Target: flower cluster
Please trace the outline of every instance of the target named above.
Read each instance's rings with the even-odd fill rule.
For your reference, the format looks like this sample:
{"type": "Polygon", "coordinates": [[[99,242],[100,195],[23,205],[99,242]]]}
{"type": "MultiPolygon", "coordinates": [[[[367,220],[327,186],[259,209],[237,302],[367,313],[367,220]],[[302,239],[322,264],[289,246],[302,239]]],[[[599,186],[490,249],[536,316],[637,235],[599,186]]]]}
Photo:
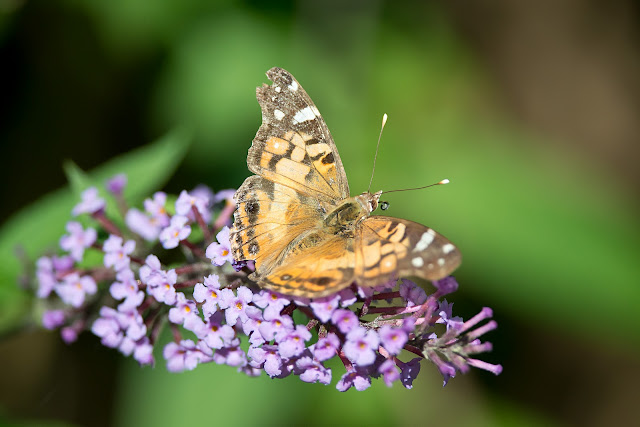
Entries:
{"type": "Polygon", "coordinates": [[[488,307],[466,322],[452,314],[452,304],[442,297],[456,290],[458,283],[451,277],[433,283],[436,291],[429,295],[424,289],[405,279],[374,288],[352,286],[332,296],[312,300],[288,297],[259,288],[246,277],[254,270],[251,262],[236,262],[231,255],[228,226],[235,208],[232,189],[214,193],[206,188],[184,191],[175,199],[159,191],[144,201],[144,211],[128,207],[123,198],[127,178],[119,175],[107,183],[106,188],[121,209],[122,218],[107,218],[105,204],[96,188],[88,188],[71,213],[80,219],[68,223],[59,246],[65,254],[41,257],[37,262],[36,293],[47,304],[41,321],[47,329],[60,328],[62,338],[70,344],[85,329],[101,338],[102,344],[133,358],[143,365],[154,365],[154,348],[159,347],[160,332],[168,327],[173,338],[161,351],[168,371],[177,372],[194,369],[198,364],[211,362],[233,366],[248,375],[257,376],[264,372],[274,379],[296,374],[304,382],[330,384],[334,375],[326,362],[335,358],[344,369],[336,384],[338,391],[369,388],[372,378],[380,378],[388,387],[397,381],[409,389],[420,370],[420,360],[430,360],[443,375],[445,384],[459,372],[466,372],[472,366],[499,374],[502,368],[473,358],[477,353],[489,351],[492,344],[478,340],[480,336],[497,327],[495,321],[482,322],[493,315],[488,307]],[[156,254],[160,245],[163,254],[182,255],[183,261],[164,264],[156,254]],[[102,264],[87,266],[86,254],[91,251],[101,254],[102,264]]]}

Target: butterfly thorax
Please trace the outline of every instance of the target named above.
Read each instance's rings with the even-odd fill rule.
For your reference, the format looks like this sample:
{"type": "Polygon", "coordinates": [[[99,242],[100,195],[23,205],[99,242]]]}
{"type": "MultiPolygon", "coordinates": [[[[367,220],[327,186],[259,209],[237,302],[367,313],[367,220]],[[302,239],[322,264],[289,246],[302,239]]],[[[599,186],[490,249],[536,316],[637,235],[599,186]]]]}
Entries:
{"type": "Polygon", "coordinates": [[[380,192],[373,194],[366,192],[358,196],[343,200],[334,210],[329,212],[324,220],[324,226],[335,234],[352,235],[354,229],[359,223],[370,215],[377,208],[380,192]]]}

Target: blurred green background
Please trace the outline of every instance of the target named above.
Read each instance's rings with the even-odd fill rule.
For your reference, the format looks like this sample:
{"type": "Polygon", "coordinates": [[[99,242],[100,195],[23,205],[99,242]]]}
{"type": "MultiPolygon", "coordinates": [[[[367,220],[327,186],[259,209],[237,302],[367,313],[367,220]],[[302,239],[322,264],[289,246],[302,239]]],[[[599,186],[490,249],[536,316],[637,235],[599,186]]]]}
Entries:
{"type": "MultiPolygon", "coordinates": [[[[0,99],[0,192],[1,305],[4,332],[0,344],[0,423],[68,423],[80,425],[176,425],[194,423],[241,425],[405,425],[409,424],[490,425],[628,425],[640,422],[637,405],[640,376],[640,227],[638,222],[640,111],[640,10],[633,0],[513,2],[509,0],[445,1],[228,1],[80,0],[48,1],[0,0],[0,45],[2,92],[0,99]],[[496,349],[483,359],[505,366],[502,376],[477,371],[454,379],[443,390],[437,369],[425,363],[412,391],[375,382],[366,392],[338,393],[333,386],[309,385],[295,379],[246,378],[231,368],[208,364],[186,374],[168,375],[161,361],[155,368],[143,368],[100,345],[98,339],[86,333],[75,345],[65,346],[56,334],[32,328],[16,330],[17,314],[30,306],[17,287],[22,266],[14,255],[17,242],[31,261],[62,234],[72,196],[64,188],[45,200],[42,196],[67,185],[62,165],[67,158],[89,171],[120,155],[113,169],[125,164],[141,196],[161,186],[172,193],[204,182],[217,190],[239,186],[247,175],[246,152],[261,120],[254,87],[267,82],[264,72],[272,66],[284,67],[295,75],[319,107],[336,141],[354,194],[366,191],[382,113],[389,113],[373,185],[375,190],[414,187],[450,178],[450,186],[389,195],[390,214],[422,222],[442,232],[461,248],[465,259],[457,275],[462,288],[448,299],[455,301],[454,313],[468,318],[484,306],[493,307],[500,328],[487,336],[496,349]],[[122,156],[168,134],[166,141],[125,161],[122,156]],[[184,138],[191,141],[183,161],[176,162],[182,155],[184,138]]],[[[99,178],[114,171],[108,167],[97,172],[99,178]]]]}

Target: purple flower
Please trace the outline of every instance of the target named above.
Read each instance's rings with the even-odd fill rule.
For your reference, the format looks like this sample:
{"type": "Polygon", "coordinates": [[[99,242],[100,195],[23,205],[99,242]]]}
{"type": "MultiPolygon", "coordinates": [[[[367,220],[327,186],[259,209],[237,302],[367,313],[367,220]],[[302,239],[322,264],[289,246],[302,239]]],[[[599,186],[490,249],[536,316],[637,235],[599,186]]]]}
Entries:
{"type": "Polygon", "coordinates": [[[123,173],[116,175],[110,179],[106,183],[106,190],[115,195],[121,195],[123,190],[127,183],[127,176],[123,173]]]}
{"type": "Polygon", "coordinates": [[[100,211],[104,209],[105,203],[104,199],[99,198],[98,190],[94,187],[90,187],[83,191],[81,195],[82,199],[80,203],[75,206],[72,211],[72,215],[76,216],[80,214],[85,213],[93,214],[100,211]]]}
{"type": "Polygon", "coordinates": [[[388,325],[385,325],[380,328],[378,332],[382,346],[392,355],[398,355],[402,350],[408,339],[408,335],[403,329],[399,328],[395,328],[388,325]]]}
{"type": "Polygon", "coordinates": [[[412,384],[414,379],[416,378],[420,371],[420,364],[421,358],[415,358],[410,361],[401,365],[401,369],[400,378],[402,383],[405,388],[410,389],[412,388],[412,384]]]}
{"type": "Polygon", "coordinates": [[[153,351],[153,347],[149,340],[149,338],[145,336],[140,340],[135,343],[135,347],[133,353],[133,358],[137,361],[142,365],[154,365],[153,351]]]}
{"type": "Polygon", "coordinates": [[[304,325],[297,325],[295,330],[290,332],[284,338],[279,341],[279,352],[282,357],[289,358],[300,356],[305,349],[305,342],[311,339],[312,335],[311,334],[304,325]]]}
{"type": "Polygon", "coordinates": [[[197,199],[206,200],[207,202],[207,209],[209,209],[214,202],[215,196],[213,190],[208,186],[203,184],[199,184],[193,189],[188,193],[193,197],[197,199]]]}
{"type": "Polygon", "coordinates": [[[415,283],[409,280],[405,279],[401,279],[401,283],[399,289],[401,297],[407,301],[407,307],[410,307],[423,304],[426,302],[427,298],[426,292],[422,288],[418,287],[415,283]]]}
{"type": "Polygon", "coordinates": [[[326,385],[330,384],[332,376],[331,370],[326,368],[319,362],[314,360],[310,357],[303,357],[297,360],[295,365],[299,374],[301,380],[308,383],[314,383],[319,382],[326,385]]]}
{"type": "Polygon", "coordinates": [[[177,247],[181,240],[185,240],[191,233],[191,227],[187,224],[188,218],[180,215],[174,215],[171,219],[169,226],[163,229],[160,233],[159,238],[162,244],[165,249],[171,249],[177,247]]]}
{"type": "Polygon", "coordinates": [[[72,269],[74,265],[73,259],[69,256],[63,256],[59,257],[54,255],[52,258],[52,263],[54,270],[58,273],[64,273],[72,269]]]}
{"type": "Polygon", "coordinates": [[[211,259],[213,265],[222,266],[227,262],[231,263],[234,259],[231,253],[230,245],[229,228],[225,225],[216,236],[218,242],[214,242],[209,245],[206,250],[206,257],[211,259]]]}
{"type": "Polygon", "coordinates": [[[163,228],[169,225],[170,221],[169,215],[167,213],[165,207],[167,195],[163,192],[156,192],[153,197],[153,199],[145,199],[144,204],[145,211],[149,213],[151,217],[152,224],[158,227],[163,228]]]}
{"type": "Polygon", "coordinates": [[[123,240],[121,237],[114,235],[110,235],[108,239],[104,242],[103,249],[105,253],[104,260],[104,265],[107,267],[112,267],[117,271],[119,271],[129,267],[130,260],[129,255],[135,250],[135,241],[129,240],[123,244],[123,240]]]}
{"type": "Polygon", "coordinates": [[[183,340],[178,344],[172,341],[166,345],[163,351],[163,355],[167,362],[167,370],[171,372],[180,372],[186,370],[193,370],[200,363],[210,362],[212,359],[212,351],[201,342],[196,345],[192,340],[183,340]]]}
{"type": "Polygon", "coordinates": [[[197,192],[197,195],[189,194],[187,191],[183,190],[180,194],[175,204],[176,214],[188,217],[191,221],[195,221],[195,217],[192,208],[195,207],[203,219],[206,224],[211,220],[211,213],[209,208],[210,200],[207,195],[201,192],[197,192]]]}
{"type": "Polygon", "coordinates": [[[198,283],[195,285],[193,295],[194,299],[199,303],[203,303],[202,308],[205,319],[216,312],[220,299],[220,289],[219,276],[215,274],[212,274],[204,278],[204,284],[198,283]]]}
{"type": "Polygon", "coordinates": [[[335,356],[340,346],[340,341],[336,334],[332,333],[328,333],[326,337],[318,339],[318,340],[314,347],[313,353],[316,359],[320,361],[324,361],[329,359],[335,356]]]}
{"type": "Polygon", "coordinates": [[[339,391],[344,392],[353,386],[356,390],[361,391],[365,390],[371,386],[371,380],[366,374],[359,370],[346,372],[337,383],[336,388],[339,391]]]}
{"type": "Polygon", "coordinates": [[[158,302],[162,302],[168,305],[172,305],[175,304],[176,298],[176,291],[174,287],[177,281],[177,275],[173,269],[166,272],[161,270],[150,274],[147,283],[147,292],[155,298],[158,302]]]}
{"type": "Polygon", "coordinates": [[[133,272],[129,269],[123,269],[116,274],[117,281],[112,283],[110,287],[110,292],[114,299],[119,300],[124,300],[118,307],[119,311],[129,311],[139,306],[142,302],[144,298],[144,292],[139,290],[139,288],[133,272]]]}
{"type": "Polygon", "coordinates": [[[387,359],[379,366],[378,371],[382,376],[385,383],[388,387],[391,387],[394,381],[400,380],[400,375],[398,370],[396,364],[393,359],[389,358],[391,359],[387,359]]]}
{"type": "Polygon", "coordinates": [[[332,322],[336,325],[341,332],[345,334],[358,326],[359,322],[357,317],[351,310],[343,309],[336,309],[333,313],[331,318],[332,322]]]}
{"type": "Polygon", "coordinates": [[[203,340],[211,349],[220,349],[226,346],[230,346],[236,336],[234,329],[231,326],[222,324],[222,312],[218,312],[211,316],[210,316],[206,325],[200,332],[199,338],[203,340]]]}
{"type": "Polygon", "coordinates": [[[234,326],[237,322],[239,318],[242,323],[248,320],[248,316],[246,312],[247,305],[252,301],[253,295],[250,289],[244,286],[242,286],[237,289],[237,296],[229,289],[223,289],[221,292],[221,306],[227,310],[225,312],[227,324],[234,326]]]}
{"type": "Polygon", "coordinates": [[[275,339],[277,341],[286,335],[290,331],[294,330],[293,323],[293,319],[289,316],[282,316],[278,313],[280,312],[265,310],[264,315],[264,321],[257,328],[264,339],[269,341],[275,339]]]}
{"type": "Polygon", "coordinates": [[[340,296],[335,294],[334,296],[317,299],[311,302],[310,305],[314,313],[319,320],[324,323],[328,322],[330,320],[333,313],[339,306],[340,296]]]}
{"type": "Polygon", "coordinates": [[[188,318],[193,317],[197,317],[198,312],[195,301],[190,300],[185,297],[184,293],[179,292],[175,295],[177,296],[176,306],[170,309],[168,318],[170,322],[177,324],[181,324],[185,323],[188,318]]]}
{"type": "Polygon", "coordinates": [[[347,334],[344,346],[344,351],[347,358],[357,365],[362,366],[366,366],[371,364],[375,361],[376,353],[379,343],[379,338],[375,331],[371,330],[367,330],[361,327],[358,327],[353,329],[347,334]]]}
{"type": "Polygon", "coordinates": [[[248,319],[242,323],[242,330],[245,335],[250,336],[255,330],[259,334],[258,329],[263,320],[263,311],[252,305],[247,306],[245,311],[247,315],[248,319]]]}
{"type": "Polygon", "coordinates": [[[83,229],[81,224],[74,221],[67,222],[66,229],[71,234],[62,236],[59,243],[62,249],[68,251],[73,259],[78,262],[82,260],[85,249],[90,247],[96,240],[97,236],[96,230],[89,228],[85,231],[83,229]]]}
{"type": "Polygon", "coordinates": [[[263,368],[269,377],[276,377],[281,375],[286,368],[278,352],[277,346],[267,345],[260,347],[249,347],[248,355],[251,359],[250,365],[257,368],[263,368]]]}
{"type": "Polygon", "coordinates": [[[158,258],[154,255],[148,255],[145,261],[145,265],[141,266],[139,272],[140,279],[142,283],[149,284],[152,279],[157,276],[162,276],[163,272],[161,264],[158,258]]]}
{"type": "Polygon", "coordinates": [[[134,208],[130,208],[125,215],[125,222],[128,228],[148,241],[153,241],[157,239],[162,228],[148,216],[144,213],[134,208]]]}
{"type": "Polygon", "coordinates": [[[235,337],[229,345],[218,350],[214,353],[213,357],[213,361],[217,364],[225,364],[230,366],[241,367],[245,366],[247,363],[247,358],[245,353],[240,347],[240,340],[235,337]]]}
{"type": "Polygon", "coordinates": [[[96,293],[97,287],[95,280],[90,276],[81,276],[77,273],[73,273],[68,275],[64,278],[62,283],[58,284],[56,288],[56,292],[63,302],[77,308],[81,306],[84,302],[86,294],[92,295],[96,293]]]}
{"type": "Polygon", "coordinates": [[[45,328],[51,330],[63,325],[65,321],[65,314],[63,310],[48,310],[43,313],[42,319],[42,323],[45,328]]]}
{"type": "Polygon", "coordinates": [[[258,307],[264,309],[267,307],[274,307],[275,311],[279,312],[286,306],[290,304],[290,300],[283,298],[278,294],[268,290],[264,290],[264,289],[254,295],[253,299],[253,303],[258,307]]]}
{"type": "Polygon", "coordinates": [[[115,310],[109,307],[103,306],[100,311],[100,316],[94,322],[91,328],[92,332],[101,339],[102,344],[110,348],[114,348],[119,346],[124,336],[119,321],[118,322],[119,313],[115,310]]]}
{"type": "Polygon", "coordinates": [[[216,193],[214,197],[213,198],[213,203],[217,203],[224,200],[228,204],[235,204],[233,197],[234,197],[236,190],[232,189],[225,189],[227,190],[222,190],[216,193]]]}
{"type": "Polygon", "coordinates": [[[145,336],[147,331],[146,326],[142,317],[137,310],[133,310],[126,312],[118,312],[117,319],[121,328],[125,331],[125,335],[130,338],[136,341],[140,339],[145,336]]]}
{"type": "Polygon", "coordinates": [[[452,311],[453,303],[448,303],[446,299],[442,300],[444,301],[439,302],[439,313],[440,318],[435,323],[442,323],[446,324],[447,331],[448,329],[453,328],[461,329],[464,322],[462,318],[457,316],[452,318],[452,311]]]}
{"type": "Polygon", "coordinates": [[[67,344],[70,344],[76,341],[78,337],[79,330],[76,328],[72,326],[66,326],[68,327],[63,327],[60,332],[62,340],[67,344]]]}
{"type": "Polygon", "coordinates": [[[58,283],[55,274],[52,260],[48,257],[42,257],[37,260],[36,276],[38,281],[38,287],[37,294],[38,298],[47,298],[51,292],[56,286],[58,283]]]}

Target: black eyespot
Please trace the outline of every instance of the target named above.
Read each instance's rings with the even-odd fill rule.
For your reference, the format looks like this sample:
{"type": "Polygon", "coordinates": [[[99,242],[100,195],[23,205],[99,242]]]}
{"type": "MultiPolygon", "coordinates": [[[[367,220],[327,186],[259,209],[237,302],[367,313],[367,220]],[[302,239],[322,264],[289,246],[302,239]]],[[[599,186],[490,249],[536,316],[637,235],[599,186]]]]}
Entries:
{"type": "Polygon", "coordinates": [[[390,204],[388,202],[384,201],[382,202],[381,202],[380,206],[381,210],[387,210],[389,208],[390,204]]]}

